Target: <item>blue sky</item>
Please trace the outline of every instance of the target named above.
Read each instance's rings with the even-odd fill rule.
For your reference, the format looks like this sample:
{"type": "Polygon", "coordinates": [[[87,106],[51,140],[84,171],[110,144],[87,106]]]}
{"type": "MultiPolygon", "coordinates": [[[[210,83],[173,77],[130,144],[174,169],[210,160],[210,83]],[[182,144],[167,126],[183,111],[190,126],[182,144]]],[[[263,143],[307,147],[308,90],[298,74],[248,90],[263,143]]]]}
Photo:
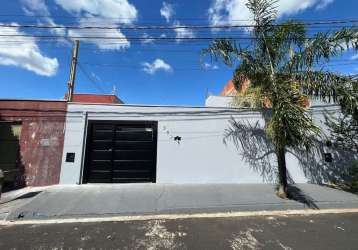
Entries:
{"type": "MultiPolygon", "coordinates": [[[[141,41],[93,40],[82,40],[79,57],[80,67],[77,75],[75,91],[79,93],[111,93],[115,85],[119,97],[127,103],[138,104],[203,105],[207,91],[216,95],[231,77],[233,69],[210,61],[200,62],[200,49],[208,47],[208,41],[190,42],[172,40],[168,42],[151,41],[150,37],[196,37],[229,36],[240,31],[226,31],[219,34],[207,29],[202,31],[188,29],[174,30],[132,30],[120,29],[126,25],[188,25],[243,24],[249,17],[244,6],[245,0],[180,1],[106,0],[75,0],[7,0],[2,2],[0,14],[0,24],[35,24],[49,26],[109,26],[118,28],[111,30],[32,29],[26,28],[0,28],[0,34],[67,36],[97,36],[149,38],[141,41]]],[[[66,92],[70,60],[71,44],[69,40],[62,38],[56,40],[15,37],[0,37],[0,98],[57,99],[62,98],[66,92]]],[[[279,13],[281,19],[294,18],[305,20],[355,19],[358,2],[353,0],[280,0],[279,13]]],[[[356,73],[358,66],[350,52],[330,64],[331,69],[344,73],[356,73]]]]}

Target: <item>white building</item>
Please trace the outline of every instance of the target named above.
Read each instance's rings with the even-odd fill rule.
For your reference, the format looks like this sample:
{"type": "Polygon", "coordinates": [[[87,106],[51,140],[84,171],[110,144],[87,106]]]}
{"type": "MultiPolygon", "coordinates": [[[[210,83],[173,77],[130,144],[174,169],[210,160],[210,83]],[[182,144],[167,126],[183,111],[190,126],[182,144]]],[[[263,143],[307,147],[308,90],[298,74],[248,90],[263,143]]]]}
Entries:
{"type": "MultiPolygon", "coordinates": [[[[227,132],[235,120],[262,127],[264,123],[261,113],[246,109],[237,109],[220,106],[216,107],[147,106],[115,104],[91,104],[69,103],[66,121],[66,127],[60,184],[78,184],[92,182],[144,182],[167,183],[260,183],[274,181],[275,171],[275,157],[271,154],[269,164],[263,164],[262,159],[251,160],[244,154],[251,153],[238,146],[231,140],[225,140],[227,132]]],[[[324,169],[332,169],[335,164],[341,162],[338,155],[333,155],[333,163],[327,163],[320,159],[315,159],[304,166],[299,160],[300,156],[293,153],[287,153],[287,166],[291,177],[296,183],[329,181],[329,177],[324,169]]],[[[323,113],[327,110],[337,113],[338,107],[333,105],[311,107],[311,112],[317,124],[324,127],[323,113]]],[[[208,97],[207,106],[213,106],[213,100],[220,100],[220,104],[227,102],[220,98],[208,97]]],[[[323,147],[324,151],[328,154],[331,149],[323,147]]]]}

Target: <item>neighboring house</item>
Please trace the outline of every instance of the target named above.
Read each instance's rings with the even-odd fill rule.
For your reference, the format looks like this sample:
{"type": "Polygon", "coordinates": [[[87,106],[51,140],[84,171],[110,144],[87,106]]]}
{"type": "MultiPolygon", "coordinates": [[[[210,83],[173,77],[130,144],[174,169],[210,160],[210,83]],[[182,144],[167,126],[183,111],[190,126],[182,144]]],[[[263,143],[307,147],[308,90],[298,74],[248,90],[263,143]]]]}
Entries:
{"type": "Polygon", "coordinates": [[[72,102],[87,103],[91,103],[110,104],[121,104],[125,103],[116,96],[117,95],[111,94],[84,94],[80,93],[82,94],[73,94],[72,102]]]}
{"type": "Polygon", "coordinates": [[[65,101],[51,100],[0,100],[0,167],[5,173],[6,189],[10,189],[27,186],[40,186],[56,184],[59,182],[65,127],[66,111],[67,105],[65,101]]]}
{"type": "MultiPolygon", "coordinates": [[[[0,100],[0,167],[5,173],[5,190],[27,186],[43,186],[57,184],[59,183],[61,168],[67,109],[67,102],[62,100],[0,100]]],[[[118,104],[124,103],[117,96],[112,95],[80,94],[76,94],[72,97],[74,102],[86,103],[90,102],[95,103],[118,104]]]]}
{"type": "MultiPolygon", "coordinates": [[[[240,85],[240,89],[236,89],[232,80],[229,80],[223,88],[219,95],[208,95],[205,101],[205,106],[208,107],[234,107],[234,98],[239,94],[237,93],[241,93],[241,94],[246,92],[250,84],[250,80],[246,79],[244,79],[240,85]]],[[[303,97],[305,98],[302,98],[302,105],[307,108],[310,107],[320,105],[324,105],[323,106],[327,104],[317,99],[308,99],[307,97],[303,97]]],[[[270,103],[268,99],[265,99],[263,105],[268,108],[270,107],[270,103]]]]}
{"type": "Polygon", "coordinates": [[[229,80],[225,86],[224,87],[220,94],[220,96],[224,97],[228,97],[232,96],[230,97],[236,96],[238,92],[235,87],[232,80],[229,80]]]}
{"type": "Polygon", "coordinates": [[[234,106],[232,105],[234,98],[237,94],[238,92],[235,87],[232,80],[229,80],[224,86],[222,90],[219,95],[208,95],[205,101],[205,106],[208,107],[230,107],[234,106]]]}

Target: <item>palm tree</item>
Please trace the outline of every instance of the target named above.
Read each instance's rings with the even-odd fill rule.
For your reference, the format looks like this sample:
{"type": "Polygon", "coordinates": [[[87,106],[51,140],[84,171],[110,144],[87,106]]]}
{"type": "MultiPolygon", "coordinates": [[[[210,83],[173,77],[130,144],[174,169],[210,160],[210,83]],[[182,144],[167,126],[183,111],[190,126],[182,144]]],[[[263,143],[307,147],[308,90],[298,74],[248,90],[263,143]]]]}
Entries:
{"type": "Polygon", "coordinates": [[[245,46],[234,39],[216,39],[208,48],[203,50],[203,55],[209,54],[213,60],[222,60],[226,65],[231,66],[237,62],[233,77],[234,84],[238,90],[244,79],[250,79],[250,84],[247,93],[254,94],[256,99],[255,103],[261,105],[262,110],[269,107],[271,114],[265,128],[266,133],[273,143],[278,167],[278,177],[279,183],[278,194],[282,197],[287,197],[287,175],[285,154],[288,148],[299,148],[309,150],[312,146],[314,137],[319,134],[320,130],[314,123],[303,103],[308,96],[317,96],[326,101],[333,101],[340,104],[345,110],[357,110],[358,94],[354,89],[358,82],[357,77],[337,74],[326,70],[322,67],[322,63],[328,62],[334,57],[341,55],[348,49],[358,50],[358,28],[344,28],[338,31],[317,33],[312,37],[308,37],[303,23],[291,21],[277,24],[276,0],[248,0],[247,7],[251,11],[253,18],[252,28],[246,31],[252,35],[251,45],[245,46]]]}

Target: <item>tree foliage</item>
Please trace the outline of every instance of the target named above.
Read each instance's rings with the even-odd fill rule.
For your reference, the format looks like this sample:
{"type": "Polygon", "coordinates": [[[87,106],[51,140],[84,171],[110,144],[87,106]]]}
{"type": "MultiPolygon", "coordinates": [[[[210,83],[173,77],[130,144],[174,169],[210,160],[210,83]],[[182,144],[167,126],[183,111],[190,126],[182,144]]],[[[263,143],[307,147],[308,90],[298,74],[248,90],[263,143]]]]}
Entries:
{"type": "Polygon", "coordinates": [[[253,18],[253,29],[246,30],[252,37],[250,45],[246,46],[233,39],[220,39],[213,41],[210,46],[202,51],[203,55],[209,54],[213,60],[221,60],[228,66],[236,65],[233,77],[233,82],[236,88],[240,89],[243,79],[250,79],[250,85],[247,93],[252,103],[262,108],[268,108],[263,104],[264,99],[269,102],[272,115],[267,121],[266,132],[275,146],[275,152],[277,156],[280,183],[285,193],[287,183],[285,153],[289,147],[309,150],[312,145],[312,138],[318,135],[320,130],[314,123],[307,109],[302,105],[302,101],[308,96],[316,96],[327,102],[333,101],[340,104],[342,108],[352,113],[357,112],[357,77],[339,74],[325,70],[324,65],[333,58],[342,55],[347,49],[358,50],[358,28],[344,28],[338,31],[328,32],[319,32],[312,37],[308,36],[304,22],[289,21],[282,23],[277,23],[277,0],[249,0],[246,7],[251,11],[253,18]]]}

